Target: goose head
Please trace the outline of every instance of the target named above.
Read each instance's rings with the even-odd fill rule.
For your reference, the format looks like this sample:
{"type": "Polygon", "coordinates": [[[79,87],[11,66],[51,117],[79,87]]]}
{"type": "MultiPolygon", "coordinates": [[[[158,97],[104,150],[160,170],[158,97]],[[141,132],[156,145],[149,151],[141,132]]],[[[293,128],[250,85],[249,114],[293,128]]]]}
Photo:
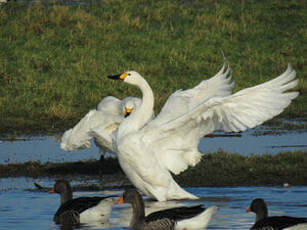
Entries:
{"type": "Polygon", "coordinates": [[[129,189],[127,190],[123,193],[123,195],[114,203],[116,204],[125,203],[129,203],[133,204],[139,201],[142,201],[143,200],[139,192],[135,189],[129,189]]]}
{"type": "Polygon", "coordinates": [[[267,206],[263,199],[259,198],[255,199],[254,199],[250,205],[246,210],[248,212],[254,212],[256,215],[256,221],[257,221],[264,218],[268,217],[268,213],[267,206]]]}
{"type": "Polygon", "coordinates": [[[49,190],[49,193],[57,193],[61,195],[61,202],[62,204],[66,202],[68,200],[72,199],[72,190],[70,185],[68,181],[66,180],[56,180],[56,181],[52,189],[49,190]]]}
{"type": "Polygon", "coordinates": [[[141,85],[143,83],[144,79],[138,72],[134,71],[127,71],[121,74],[113,75],[107,77],[114,80],[121,80],[126,83],[137,86],[141,85]]]}

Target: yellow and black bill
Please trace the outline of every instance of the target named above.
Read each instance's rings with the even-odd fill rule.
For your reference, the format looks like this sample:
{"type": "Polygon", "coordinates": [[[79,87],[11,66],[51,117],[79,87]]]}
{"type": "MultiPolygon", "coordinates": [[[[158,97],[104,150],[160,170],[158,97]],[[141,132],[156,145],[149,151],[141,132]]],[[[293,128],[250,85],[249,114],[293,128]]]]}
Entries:
{"type": "Polygon", "coordinates": [[[109,79],[118,80],[123,80],[129,75],[126,73],[122,73],[124,74],[110,75],[108,77],[109,79]]]}

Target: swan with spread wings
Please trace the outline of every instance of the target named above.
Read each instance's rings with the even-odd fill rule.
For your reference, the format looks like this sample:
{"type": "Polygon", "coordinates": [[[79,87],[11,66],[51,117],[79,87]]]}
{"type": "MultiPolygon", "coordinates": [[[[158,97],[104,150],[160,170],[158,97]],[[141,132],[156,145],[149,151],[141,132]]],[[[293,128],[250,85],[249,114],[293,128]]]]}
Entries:
{"type": "Polygon", "coordinates": [[[99,148],[100,153],[102,158],[107,150],[110,153],[115,153],[112,143],[112,134],[117,128],[124,118],[130,115],[130,114],[135,108],[141,104],[141,99],[139,98],[129,96],[122,100],[119,99],[112,96],[107,96],[97,105],[97,109],[90,110],[74,127],[64,132],[62,137],[60,146],[63,150],[70,151],[76,151],[80,149],[87,148],[91,147],[91,141],[93,138],[95,143],[99,148]]]}
{"type": "Polygon", "coordinates": [[[217,130],[223,130],[227,132],[238,132],[257,126],[279,114],[298,96],[298,92],[285,92],[297,85],[298,80],[294,80],[296,75],[295,71],[289,65],[286,71],[278,77],[262,84],[241,90],[232,95],[231,70],[224,65],[214,77],[203,81],[192,89],[177,91],[170,96],[160,112],[154,119],[150,120],[151,115],[154,105],[154,95],[147,81],[138,73],[134,71],[130,71],[117,75],[109,76],[109,78],[119,80],[137,87],[142,91],[142,102],[130,116],[123,121],[113,135],[113,141],[120,165],[132,183],[145,194],[152,198],[162,201],[174,199],[196,199],[197,197],[181,188],[172,177],[171,173],[177,174],[198,163],[202,157],[198,149],[199,140],[205,135],[217,130]]]}

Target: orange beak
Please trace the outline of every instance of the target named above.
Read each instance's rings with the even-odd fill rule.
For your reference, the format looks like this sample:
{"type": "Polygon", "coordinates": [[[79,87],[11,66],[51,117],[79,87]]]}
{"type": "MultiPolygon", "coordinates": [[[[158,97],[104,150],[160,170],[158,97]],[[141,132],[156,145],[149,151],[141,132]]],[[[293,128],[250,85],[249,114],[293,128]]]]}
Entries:
{"type": "Polygon", "coordinates": [[[53,188],[48,191],[50,193],[55,193],[54,189],[53,188]]]}
{"type": "Polygon", "coordinates": [[[122,195],[119,199],[114,202],[114,204],[119,204],[124,203],[124,200],[122,195]]]}
{"type": "Polygon", "coordinates": [[[246,212],[251,212],[251,210],[248,206],[248,208],[246,208],[246,212]]]}

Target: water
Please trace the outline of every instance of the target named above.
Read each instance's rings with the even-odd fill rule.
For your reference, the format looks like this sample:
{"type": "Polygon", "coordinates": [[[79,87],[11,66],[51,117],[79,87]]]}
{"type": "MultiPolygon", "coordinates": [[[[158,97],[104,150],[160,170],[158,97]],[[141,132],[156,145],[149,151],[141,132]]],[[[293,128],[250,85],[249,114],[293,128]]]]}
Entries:
{"type": "MultiPolygon", "coordinates": [[[[240,137],[227,137],[203,138],[200,142],[199,148],[202,153],[215,152],[220,149],[222,149],[228,152],[235,152],[243,155],[268,153],[275,154],[281,151],[290,150],[307,150],[307,132],[285,132],[279,135],[255,135],[255,133],[263,132],[263,127],[259,127],[259,128],[240,133],[240,137]]],[[[90,159],[99,159],[99,151],[93,142],[91,149],[85,149],[74,152],[67,152],[60,149],[59,142],[55,137],[49,136],[38,136],[40,137],[22,138],[18,139],[15,141],[0,141],[0,164],[23,162],[27,161],[54,162],[76,161],[90,159]]]]}
{"type": "MultiPolygon", "coordinates": [[[[160,208],[165,206],[184,205],[193,205],[201,203],[208,207],[212,205],[218,206],[218,210],[210,222],[208,229],[248,229],[254,222],[255,215],[251,213],[246,213],[245,209],[250,204],[251,200],[257,197],[261,197],[267,202],[269,210],[269,215],[307,216],[307,186],[295,186],[286,188],[282,187],[258,187],[252,186],[248,187],[238,186],[236,187],[208,187],[186,188],[189,191],[204,199],[201,201],[159,202],[147,202],[147,206],[160,208]]],[[[0,198],[1,202],[0,209],[0,229],[28,230],[57,229],[61,228],[52,222],[52,218],[60,203],[60,197],[55,194],[49,194],[45,192],[40,192],[34,189],[33,181],[46,186],[52,187],[53,179],[10,178],[0,179],[0,198]]],[[[123,225],[129,217],[125,215],[131,211],[128,204],[114,206],[111,213],[110,225],[91,227],[84,226],[80,229],[89,229],[106,227],[106,229],[123,229],[123,225]]],[[[124,191],[120,190],[109,190],[111,191],[91,192],[78,192],[74,193],[74,197],[82,196],[105,195],[114,195],[118,196],[124,191]]],[[[80,183],[76,181],[74,184],[80,183]]]]}
{"type": "MultiPolygon", "coordinates": [[[[185,188],[190,192],[204,199],[200,201],[170,202],[163,203],[151,202],[146,205],[152,207],[160,206],[167,207],[174,205],[191,205],[201,203],[208,207],[215,204],[219,208],[207,229],[248,229],[254,222],[255,214],[246,213],[245,209],[254,198],[261,197],[267,201],[271,215],[307,216],[307,186],[295,186],[287,188],[281,187],[258,187],[252,186],[248,187],[238,186],[236,187],[207,187],[185,188]]],[[[35,190],[33,183],[39,183],[49,188],[54,184],[54,179],[41,178],[37,179],[20,177],[21,178],[0,178],[0,230],[5,229],[23,230],[60,229],[52,220],[53,216],[59,205],[60,200],[58,195],[53,195],[35,190]]],[[[254,130],[241,133],[241,137],[228,137],[206,138],[201,140],[199,147],[202,152],[212,152],[222,149],[226,151],[239,153],[243,155],[266,153],[275,154],[282,150],[307,150],[306,142],[307,138],[307,132],[289,132],[279,135],[272,135],[256,136],[254,130]]],[[[0,141],[0,164],[30,161],[51,162],[59,162],[74,161],[99,158],[98,149],[93,143],[91,148],[71,153],[61,150],[57,141],[51,136],[41,136],[10,141],[4,140],[0,141]]],[[[99,229],[123,229],[129,219],[130,208],[126,205],[119,205],[112,209],[110,225],[95,226],[99,229]]],[[[123,190],[113,190],[97,192],[76,192],[74,196],[113,195],[120,195],[123,190]]],[[[81,180],[73,181],[73,185],[86,182],[99,183],[98,181],[79,178],[81,180]]],[[[90,229],[95,227],[83,226],[82,229],[90,229]]]]}

